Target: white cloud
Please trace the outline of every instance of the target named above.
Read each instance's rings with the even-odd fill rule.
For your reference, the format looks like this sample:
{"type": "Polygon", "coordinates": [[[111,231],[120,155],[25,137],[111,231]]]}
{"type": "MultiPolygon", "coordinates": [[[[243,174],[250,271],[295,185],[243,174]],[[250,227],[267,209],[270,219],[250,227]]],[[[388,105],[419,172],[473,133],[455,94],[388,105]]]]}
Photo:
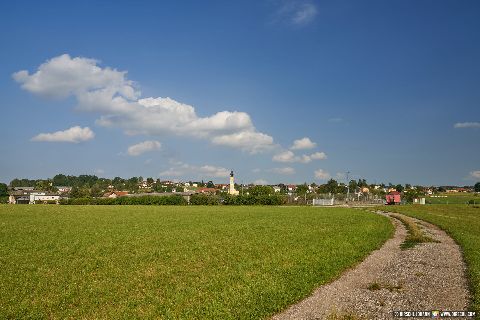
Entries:
{"type": "Polygon", "coordinates": [[[316,5],[312,1],[308,0],[284,0],[279,2],[280,4],[274,15],[274,21],[285,21],[294,25],[303,26],[313,22],[318,12],[316,5]]]}
{"type": "Polygon", "coordinates": [[[88,127],[83,128],[79,126],[75,126],[63,131],[59,131],[51,133],[41,133],[31,139],[31,141],[44,142],[61,142],[78,143],[89,140],[93,139],[95,135],[93,131],[88,127]]]}
{"type": "Polygon", "coordinates": [[[193,106],[176,101],[170,98],[154,97],[140,99],[140,93],[135,87],[133,81],[126,79],[126,72],[108,68],[99,67],[97,60],[78,57],[72,59],[69,55],[65,54],[47,61],[41,65],[35,73],[31,74],[24,70],[14,73],[13,78],[26,90],[34,94],[50,97],[66,98],[73,95],[78,103],[77,108],[82,111],[99,113],[101,117],[95,122],[102,126],[118,127],[124,129],[125,133],[130,135],[141,134],[152,136],[169,134],[206,139],[217,145],[222,145],[240,149],[252,153],[262,152],[274,148],[273,137],[257,131],[248,113],[236,111],[220,111],[210,116],[202,117],[198,116],[193,106]]]}
{"type": "Polygon", "coordinates": [[[244,131],[240,132],[218,136],[212,138],[212,143],[217,145],[221,145],[233,147],[241,149],[249,152],[253,154],[256,153],[271,150],[274,146],[272,137],[268,135],[259,132],[251,131],[244,131]]]}
{"type": "Polygon", "coordinates": [[[480,122],[465,122],[461,123],[456,123],[454,124],[454,128],[480,128],[480,122]]]}
{"type": "Polygon", "coordinates": [[[125,79],[126,72],[121,72],[107,67],[103,69],[97,66],[98,61],[93,59],[78,57],[72,59],[67,53],[60,56],[55,57],[39,66],[38,71],[30,75],[28,71],[22,70],[13,74],[13,79],[22,84],[22,88],[33,93],[45,96],[56,97],[66,97],[72,94],[79,94],[93,90],[104,88],[110,88],[125,97],[131,99],[135,99],[139,93],[133,87],[133,82],[125,79]]]}
{"type": "Polygon", "coordinates": [[[161,143],[157,141],[152,140],[148,140],[131,146],[128,148],[127,153],[132,156],[138,156],[146,152],[157,150],[161,149],[161,143]]]}
{"type": "Polygon", "coordinates": [[[279,168],[275,168],[271,169],[271,172],[278,174],[286,175],[290,175],[295,174],[295,169],[291,167],[283,167],[279,168]]]}
{"type": "Polygon", "coordinates": [[[312,154],[311,153],[310,158],[313,160],[322,160],[327,159],[327,155],[323,152],[316,152],[312,154]]]}
{"type": "Polygon", "coordinates": [[[474,171],[470,172],[470,177],[476,179],[480,179],[480,170],[476,170],[478,171],[474,171]]]}
{"type": "Polygon", "coordinates": [[[316,143],[312,142],[308,137],[304,137],[304,138],[296,140],[294,142],[290,149],[293,150],[312,149],[316,147],[316,143]]]}
{"type": "Polygon", "coordinates": [[[319,169],[314,172],[315,178],[319,179],[320,180],[329,180],[331,177],[331,175],[327,172],[322,169],[319,169]]]}
{"type": "Polygon", "coordinates": [[[159,173],[159,177],[177,177],[186,176],[190,177],[194,176],[197,178],[203,178],[207,179],[216,178],[227,178],[231,171],[225,168],[209,165],[197,166],[179,162],[172,167],[164,171],[159,173]]]}
{"type": "Polygon", "coordinates": [[[300,156],[296,156],[292,151],[288,150],[279,153],[273,156],[272,160],[276,162],[291,163],[299,162],[300,163],[309,163],[314,160],[323,160],[327,158],[326,154],[323,152],[316,152],[312,154],[308,155],[304,154],[300,156]]]}
{"type": "Polygon", "coordinates": [[[266,180],[262,179],[258,179],[252,182],[254,183],[252,184],[257,185],[266,185],[269,183],[266,180]]]}
{"type": "Polygon", "coordinates": [[[295,154],[291,151],[287,151],[289,150],[285,151],[284,151],[273,156],[272,160],[278,162],[295,162],[295,154]]]}

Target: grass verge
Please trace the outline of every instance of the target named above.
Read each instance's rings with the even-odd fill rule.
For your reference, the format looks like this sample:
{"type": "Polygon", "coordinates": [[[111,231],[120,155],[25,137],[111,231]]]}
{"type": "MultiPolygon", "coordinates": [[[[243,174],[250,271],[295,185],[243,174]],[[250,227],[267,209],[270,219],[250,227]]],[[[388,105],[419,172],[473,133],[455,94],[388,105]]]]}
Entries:
{"type": "Polygon", "coordinates": [[[264,318],[280,311],[310,294],[315,288],[336,278],[346,269],[361,261],[372,251],[380,247],[393,233],[393,227],[387,218],[367,212],[342,208],[280,207],[173,207],[151,206],[106,206],[0,205],[0,318],[81,318],[130,319],[134,318],[229,319],[253,319],[264,318]]]}
{"type": "MultiPolygon", "coordinates": [[[[480,222],[480,209],[478,206],[456,205],[427,205],[423,206],[415,205],[410,205],[406,206],[395,206],[388,209],[423,220],[435,224],[444,230],[461,246],[468,270],[468,276],[471,289],[473,296],[472,307],[477,313],[477,319],[480,319],[480,222]]],[[[381,211],[385,208],[379,208],[381,211]]]]}
{"type": "Polygon", "coordinates": [[[408,234],[405,240],[401,245],[401,249],[406,249],[411,248],[420,243],[435,242],[431,237],[425,235],[425,234],[415,221],[405,216],[396,214],[392,214],[391,216],[399,220],[404,224],[407,229],[408,234]]]}

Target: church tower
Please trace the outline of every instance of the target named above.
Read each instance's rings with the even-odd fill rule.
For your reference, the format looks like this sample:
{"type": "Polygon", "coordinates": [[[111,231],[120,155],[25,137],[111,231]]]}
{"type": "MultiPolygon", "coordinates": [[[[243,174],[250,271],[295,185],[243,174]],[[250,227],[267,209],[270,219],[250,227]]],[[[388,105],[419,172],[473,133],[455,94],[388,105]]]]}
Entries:
{"type": "Polygon", "coordinates": [[[232,195],[238,195],[239,193],[236,189],[235,191],[234,182],[234,176],[233,169],[230,174],[230,180],[229,191],[228,193],[232,195]]]}

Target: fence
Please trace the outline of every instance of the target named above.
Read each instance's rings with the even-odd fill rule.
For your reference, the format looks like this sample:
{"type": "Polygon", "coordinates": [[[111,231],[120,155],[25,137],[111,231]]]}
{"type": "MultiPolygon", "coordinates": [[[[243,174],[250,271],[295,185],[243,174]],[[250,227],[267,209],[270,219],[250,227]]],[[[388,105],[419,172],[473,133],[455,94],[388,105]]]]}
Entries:
{"type": "Polygon", "coordinates": [[[334,198],[330,198],[332,199],[313,199],[313,205],[316,206],[330,206],[334,205],[334,198]]]}

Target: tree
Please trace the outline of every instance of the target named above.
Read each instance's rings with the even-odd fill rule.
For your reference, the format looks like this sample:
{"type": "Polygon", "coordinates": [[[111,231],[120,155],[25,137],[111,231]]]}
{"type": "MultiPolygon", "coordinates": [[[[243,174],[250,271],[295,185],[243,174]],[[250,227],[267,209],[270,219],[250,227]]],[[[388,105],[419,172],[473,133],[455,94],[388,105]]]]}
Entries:
{"type": "Polygon", "coordinates": [[[37,180],[37,182],[35,186],[36,189],[48,192],[56,192],[57,190],[53,185],[53,183],[49,180],[37,180]]]}
{"type": "Polygon", "coordinates": [[[423,194],[424,193],[419,190],[415,189],[406,189],[404,193],[404,199],[408,202],[413,202],[413,199],[421,197],[423,194]]]}
{"type": "Polygon", "coordinates": [[[79,198],[81,196],[80,193],[79,188],[77,186],[73,186],[75,187],[72,187],[71,192],[70,190],[69,196],[72,198],[79,198]]]}
{"type": "Polygon", "coordinates": [[[368,185],[366,181],[366,179],[359,179],[357,184],[359,188],[366,187],[368,185]]]}
{"type": "Polygon", "coordinates": [[[480,182],[477,182],[474,186],[474,191],[476,192],[480,192],[480,182]]]}
{"type": "Polygon", "coordinates": [[[103,191],[101,187],[97,182],[96,184],[94,184],[90,190],[90,195],[93,197],[101,197],[103,195],[103,191]]]}
{"type": "Polygon", "coordinates": [[[212,181],[208,181],[206,185],[207,188],[215,188],[215,186],[213,182],[212,181]]]}
{"type": "Polygon", "coordinates": [[[148,178],[147,179],[147,183],[150,185],[154,183],[154,179],[150,177],[148,178]]]}
{"type": "Polygon", "coordinates": [[[296,193],[299,195],[305,195],[308,191],[309,189],[306,183],[305,184],[299,185],[297,185],[296,189],[296,193]]]}
{"type": "Polygon", "coordinates": [[[401,184],[397,184],[395,187],[395,188],[398,192],[402,192],[404,189],[404,188],[401,184]]]}
{"type": "Polygon", "coordinates": [[[5,196],[9,195],[8,194],[8,188],[6,184],[2,183],[0,183],[0,197],[5,196]]]}
{"type": "Polygon", "coordinates": [[[332,179],[331,179],[327,182],[326,186],[327,192],[331,193],[335,193],[337,189],[338,185],[338,182],[336,180],[332,179]]]}
{"type": "Polygon", "coordinates": [[[349,183],[349,191],[351,192],[355,192],[356,189],[358,185],[356,181],[355,180],[351,180],[349,183]]]}
{"type": "Polygon", "coordinates": [[[10,185],[12,188],[17,187],[35,187],[36,183],[36,180],[22,179],[15,179],[10,182],[10,185]]]}
{"type": "Polygon", "coordinates": [[[249,194],[253,196],[257,196],[270,195],[274,193],[274,189],[270,186],[255,185],[255,186],[250,187],[248,190],[249,194]]]}

